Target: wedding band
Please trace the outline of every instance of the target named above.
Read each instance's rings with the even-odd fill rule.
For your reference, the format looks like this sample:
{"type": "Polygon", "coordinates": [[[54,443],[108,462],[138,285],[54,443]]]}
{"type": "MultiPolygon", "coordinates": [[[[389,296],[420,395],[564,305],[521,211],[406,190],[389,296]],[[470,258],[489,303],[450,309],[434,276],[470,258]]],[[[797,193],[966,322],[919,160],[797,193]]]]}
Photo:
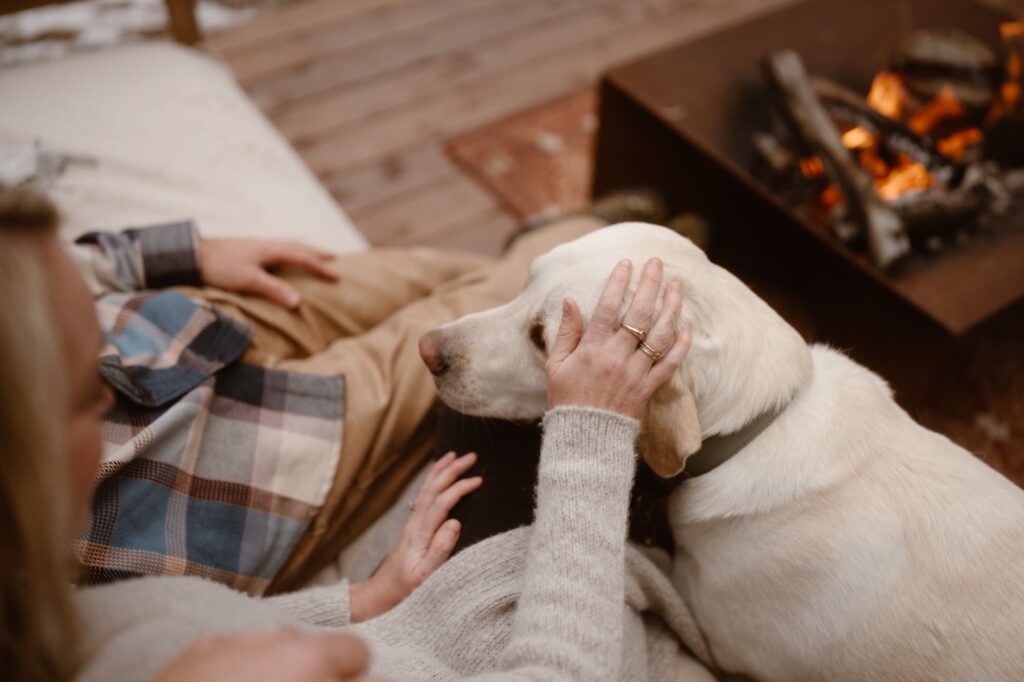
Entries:
{"type": "Polygon", "coordinates": [[[639,340],[642,344],[646,337],[647,333],[646,331],[637,328],[624,323],[622,323],[622,328],[623,328],[639,340]]]}
{"type": "Polygon", "coordinates": [[[659,352],[655,350],[649,346],[642,340],[639,344],[639,349],[643,352],[655,362],[659,361],[663,357],[663,353],[659,352]]]}

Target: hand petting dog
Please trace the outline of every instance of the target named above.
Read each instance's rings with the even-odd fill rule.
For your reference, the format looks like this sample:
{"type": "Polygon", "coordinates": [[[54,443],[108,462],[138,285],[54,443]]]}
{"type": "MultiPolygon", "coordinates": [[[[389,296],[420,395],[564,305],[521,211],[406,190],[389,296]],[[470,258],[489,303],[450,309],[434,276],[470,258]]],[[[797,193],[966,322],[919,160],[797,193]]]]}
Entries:
{"type": "Polygon", "coordinates": [[[660,311],[655,309],[663,275],[663,263],[655,257],[646,263],[633,299],[620,325],[618,319],[627,291],[632,271],[631,260],[620,261],[613,271],[601,295],[593,316],[585,330],[580,307],[570,298],[565,298],[559,331],[546,365],[549,408],[572,405],[600,408],[638,419],[644,407],[657,389],[674,375],[682,363],[690,346],[691,334],[688,324],[677,332],[682,303],[682,286],[676,281],[668,283],[660,311]]]}

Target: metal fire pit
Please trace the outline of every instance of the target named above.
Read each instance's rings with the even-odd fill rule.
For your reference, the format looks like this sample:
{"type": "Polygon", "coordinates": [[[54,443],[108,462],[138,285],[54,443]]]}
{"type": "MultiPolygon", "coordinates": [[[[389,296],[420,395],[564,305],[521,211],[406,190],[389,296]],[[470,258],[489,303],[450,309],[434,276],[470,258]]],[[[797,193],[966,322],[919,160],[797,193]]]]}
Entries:
{"type": "Polygon", "coordinates": [[[792,321],[809,338],[828,341],[850,350],[855,357],[881,372],[895,385],[904,404],[911,404],[927,391],[930,377],[962,340],[999,316],[1024,313],[1024,224],[1006,225],[991,239],[939,255],[923,267],[887,275],[848,250],[841,242],[802,220],[769,189],[752,178],[753,132],[768,128],[773,112],[762,77],[761,59],[771,51],[788,48],[800,54],[809,70],[866,94],[873,76],[886,65],[897,44],[909,33],[920,28],[957,29],[971,34],[1002,52],[998,25],[1015,17],[970,0],[862,0],[854,4],[812,0],[800,2],[615,69],[602,80],[593,195],[642,184],[663,190],[674,211],[695,211],[707,217],[713,230],[709,256],[741,277],[792,321]]]}

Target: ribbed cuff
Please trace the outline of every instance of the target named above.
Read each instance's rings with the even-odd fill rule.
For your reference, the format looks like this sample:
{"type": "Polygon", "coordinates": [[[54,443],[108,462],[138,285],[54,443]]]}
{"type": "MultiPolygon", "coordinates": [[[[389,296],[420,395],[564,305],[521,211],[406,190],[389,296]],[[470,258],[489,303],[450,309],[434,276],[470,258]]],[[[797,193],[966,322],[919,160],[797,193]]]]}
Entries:
{"type": "Polygon", "coordinates": [[[589,407],[567,406],[554,408],[546,413],[543,420],[544,441],[543,448],[546,460],[558,460],[569,458],[577,458],[622,472],[632,471],[635,457],[635,443],[640,427],[638,420],[608,411],[589,407]]]}
{"type": "Polygon", "coordinates": [[[287,612],[303,622],[324,627],[342,627],[350,624],[349,584],[347,580],[332,585],[304,589],[291,593],[268,598],[266,601],[287,612]]]}

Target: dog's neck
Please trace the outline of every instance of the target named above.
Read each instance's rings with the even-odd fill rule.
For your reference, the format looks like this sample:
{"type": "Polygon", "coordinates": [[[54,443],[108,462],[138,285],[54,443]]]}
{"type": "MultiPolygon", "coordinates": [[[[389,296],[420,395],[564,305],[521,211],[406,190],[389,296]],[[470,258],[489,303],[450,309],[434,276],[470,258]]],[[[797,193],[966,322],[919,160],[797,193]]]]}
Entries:
{"type": "Polygon", "coordinates": [[[739,430],[731,433],[715,435],[704,439],[699,450],[688,458],[681,476],[685,479],[696,477],[709,472],[726,462],[752,442],[776,420],[790,403],[764,412],[739,430]]]}
{"type": "Polygon", "coordinates": [[[672,494],[670,517],[675,533],[688,523],[769,513],[804,497],[835,488],[839,481],[858,474],[873,455],[872,444],[884,439],[885,422],[910,419],[892,400],[888,387],[877,376],[827,346],[810,347],[813,369],[809,381],[761,434],[738,452],[724,465],[702,476],[681,481],[672,494]],[[878,410],[878,405],[890,405],[882,416],[878,410]]]}

